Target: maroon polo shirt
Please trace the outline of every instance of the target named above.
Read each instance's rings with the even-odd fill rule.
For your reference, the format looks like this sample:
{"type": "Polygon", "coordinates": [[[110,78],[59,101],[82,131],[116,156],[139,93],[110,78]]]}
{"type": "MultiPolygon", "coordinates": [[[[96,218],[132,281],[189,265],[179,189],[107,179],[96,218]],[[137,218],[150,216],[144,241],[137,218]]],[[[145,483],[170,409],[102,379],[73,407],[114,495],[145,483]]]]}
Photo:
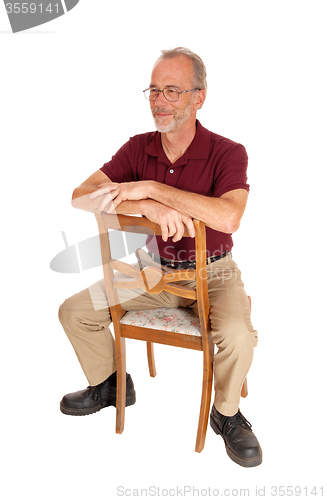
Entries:
{"type": "MultiPolygon", "coordinates": [[[[101,170],[114,182],[126,182],[142,180],[152,180],[172,186],[178,189],[195,193],[210,197],[219,197],[231,190],[242,189],[249,191],[249,184],[247,184],[247,167],[248,159],[246,151],[242,145],[207,130],[197,120],[195,137],[185,153],[172,165],[164,152],[161,142],[161,134],[157,131],[134,136],[124,145],[118,151],[109,162],[104,164],[101,170]]],[[[175,260],[195,260],[195,244],[193,238],[183,238],[175,244],[170,237],[166,243],[159,237],[149,237],[147,241],[147,247],[151,252],[158,253],[163,257],[175,260]]],[[[222,233],[206,227],[207,241],[207,256],[219,255],[232,249],[233,243],[231,234],[222,233]]]]}

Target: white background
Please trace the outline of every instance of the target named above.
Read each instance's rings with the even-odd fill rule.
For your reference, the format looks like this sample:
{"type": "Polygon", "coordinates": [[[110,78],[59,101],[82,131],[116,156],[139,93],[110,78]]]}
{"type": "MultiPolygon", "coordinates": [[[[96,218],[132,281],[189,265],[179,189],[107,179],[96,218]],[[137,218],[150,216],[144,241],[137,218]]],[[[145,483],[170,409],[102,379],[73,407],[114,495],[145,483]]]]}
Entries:
{"type": "Polygon", "coordinates": [[[71,12],[47,24],[22,33],[12,34],[4,6],[0,5],[1,87],[1,215],[2,219],[1,414],[4,498],[63,499],[118,498],[121,491],[132,494],[154,485],[163,497],[168,489],[190,486],[209,496],[211,490],[235,489],[233,496],[241,496],[237,489],[249,488],[253,499],[257,488],[266,488],[265,497],[270,497],[275,486],[318,487],[325,485],[326,277],[325,267],[326,93],[326,1],[181,1],[169,2],[82,0],[71,12]],[[222,440],[209,428],[203,453],[194,453],[201,384],[201,355],[197,352],[156,345],[157,378],[149,378],[144,344],[127,340],[127,370],[132,374],[137,394],[137,405],[127,408],[124,434],[115,435],[115,409],[111,407],[89,417],[72,418],[59,413],[59,402],[64,394],[87,387],[85,377],[57,318],[58,306],[68,297],[101,278],[101,267],[78,274],[61,274],[50,271],[50,260],[65,247],[60,231],[65,231],[69,246],[96,234],[95,216],[71,208],[70,202],[72,190],[105,163],[130,136],[154,129],[150,111],[141,91],[149,84],[152,65],[163,49],[183,45],[202,56],[208,71],[208,98],[198,117],[205,127],[245,145],[249,156],[250,198],[241,228],[234,238],[234,254],[253,304],[252,322],[260,335],[249,377],[249,397],[240,404],[263,448],[264,460],[261,466],[250,470],[237,466],[227,457],[222,440]]]}

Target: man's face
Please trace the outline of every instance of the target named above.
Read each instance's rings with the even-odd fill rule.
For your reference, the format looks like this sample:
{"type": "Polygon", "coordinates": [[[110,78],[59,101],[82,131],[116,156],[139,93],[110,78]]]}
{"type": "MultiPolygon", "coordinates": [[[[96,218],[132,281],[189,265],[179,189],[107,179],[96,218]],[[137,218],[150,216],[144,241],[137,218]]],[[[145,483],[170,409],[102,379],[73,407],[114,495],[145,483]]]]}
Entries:
{"type": "MultiPolygon", "coordinates": [[[[187,123],[195,122],[196,112],[198,107],[194,105],[195,92],[189,92],[179,95],[179,100],[174,102],[170,102],[164,97],[161,91],[158,97],[155,101],[150,101],[151,110],[155,123],[156,127],[159,132],[166,133],[181,130],[187,123]]],[[[156,64],[153,70],[151,80],[151,86],[155,87],[162,90],[166,87],[174,87],[179,91],[188,90],[194,88],[193,79],[193,63],[186,57],[182,55],[171,59],[163,59],[156,64]]]]}

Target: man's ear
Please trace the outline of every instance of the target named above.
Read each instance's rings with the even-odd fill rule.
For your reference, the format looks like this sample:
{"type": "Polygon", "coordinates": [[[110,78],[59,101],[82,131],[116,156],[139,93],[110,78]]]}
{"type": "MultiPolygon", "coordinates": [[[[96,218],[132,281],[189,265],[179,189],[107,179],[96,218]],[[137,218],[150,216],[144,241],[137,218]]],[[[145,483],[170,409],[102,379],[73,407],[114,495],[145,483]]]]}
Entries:
{"type": "Polygon", "coordinates": [[[197,110],[202,108],[203,105],[205,100],[205,91],[202,89],[201,89],[195,93],[194,103],[196,106],[196,108],[197,110]]]}

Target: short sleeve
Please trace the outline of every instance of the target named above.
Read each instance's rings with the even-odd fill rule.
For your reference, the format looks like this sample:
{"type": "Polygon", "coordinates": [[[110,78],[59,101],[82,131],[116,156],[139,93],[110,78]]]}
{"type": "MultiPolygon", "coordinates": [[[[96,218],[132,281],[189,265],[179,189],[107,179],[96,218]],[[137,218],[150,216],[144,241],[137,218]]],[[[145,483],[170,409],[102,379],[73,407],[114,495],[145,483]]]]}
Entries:
{"type": "Polygon", "coordinates": [[[109,162],[105,163],[100,169],[104,174],[108,176],[112,182],[130,182],[135,180],[133,169],[133,148],[130,139],[127,143],[122,146],[112,158],[109,162]]]}
{"type": "Polygon", "coordinates": [[[227,150],[224,154],[221,160],[220,167],[216,172],[214,192],[214,197],[219,197],[229,191],[237,189],[244,189],[249,192],[250,187],[247,181],[247,177],[248,155],[243,145],[234,143],[227,150]]]}

